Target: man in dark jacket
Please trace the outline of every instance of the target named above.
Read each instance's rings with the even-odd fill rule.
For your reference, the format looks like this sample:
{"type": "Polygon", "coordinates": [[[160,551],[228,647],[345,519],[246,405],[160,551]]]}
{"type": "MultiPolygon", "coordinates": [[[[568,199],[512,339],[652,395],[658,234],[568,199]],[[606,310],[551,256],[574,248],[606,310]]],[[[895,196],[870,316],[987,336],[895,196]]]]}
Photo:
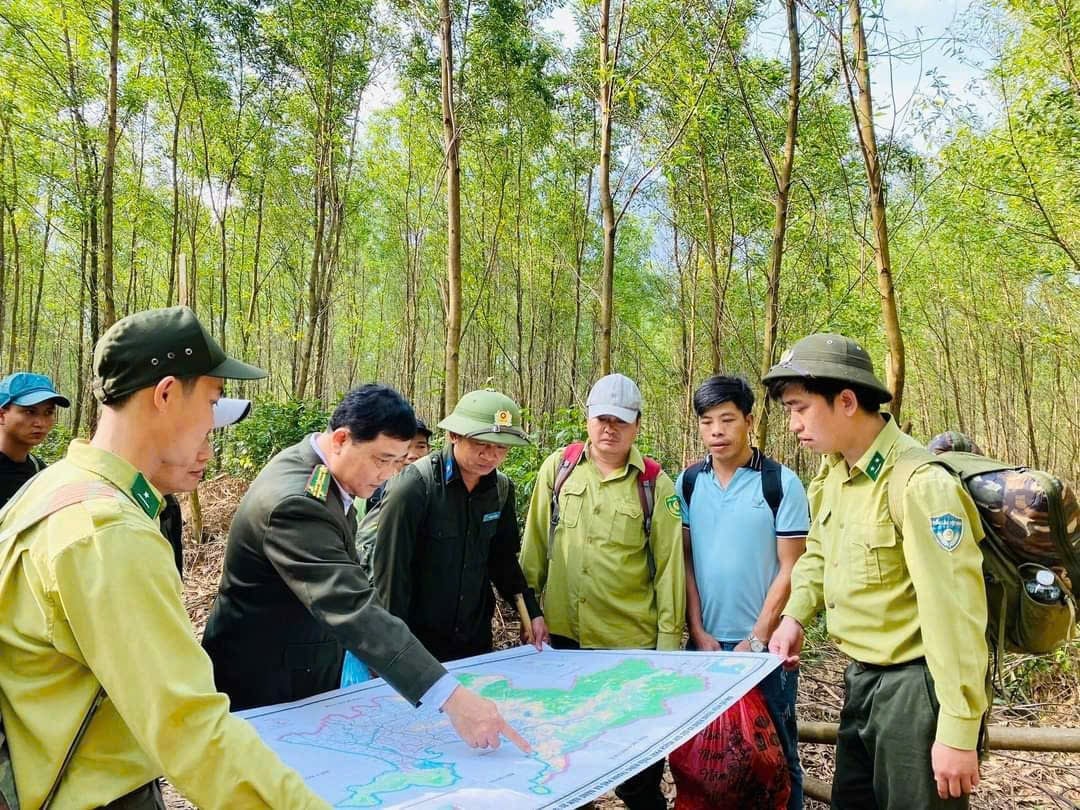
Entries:
{"type": "Polygon", "coordinates": [[[334,412],[327,431],[310,435],[273,458],[242,499],[230,530],[222,579],[202,642],[213,662],[217,687],[231,697],[234,709],[291,701],[339,687],[344,650],[351,650],[412,704],[436,705],[446,712],[459,735],[472,747],[498,747],[500,732],[527,752],[529,746],[504,720],[494,704],[459,685],[399,620],[382,609],[355,549],[356,519],[352,501],[367,497],[394,472],[416,430],[413,410],[397,391],[383,385],[365,385],[351,391],[334,412]]]}
{"type": "Polygon", "coordinates": [[[492,583],[510,604],[521,594],[528,614],[532,640],[539,650],[549,634],[533,591],[528,586],[517,559],[520,541],[512,482],[497,469],[511,447],[530,443],[521,426],[521,410],[512,399],[497,391],[483,390],[466,394],[439,426],[450,432],[447,445],[413,464],[387,483],[382,502],[367,514],[360,528],[365,558],[370,557],[373,580],[387,609],[406,622],[411,630],[441,662],[491,652],[494,603],[492,583]]]}

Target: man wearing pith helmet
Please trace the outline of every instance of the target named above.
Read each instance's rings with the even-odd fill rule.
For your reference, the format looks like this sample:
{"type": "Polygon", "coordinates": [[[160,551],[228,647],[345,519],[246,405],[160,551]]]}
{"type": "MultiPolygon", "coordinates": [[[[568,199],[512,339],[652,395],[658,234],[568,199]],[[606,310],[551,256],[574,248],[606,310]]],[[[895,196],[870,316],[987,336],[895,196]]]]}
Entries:
{"type": "Polygon", "coordinates": [[[54,807],[164,810],[157,778],[164,774],[180,792],[201,808],[329,808],[263,743],[249,724],[230,714],[228,698],[215,690],[210,660],[200,648],[181,599],[181,584],[170,547],[157,524],[164,494],[194,489],[211,455],[209,439],[224,379],[255,379],[266,373],[228,357],[187,308],[177,307],[136,313],[117,322],[102,336],[95,350],[93,390],[102,408],[92,441],[73,440],[64,459],[40,473],[0,518],[0,704],[21,806],[39,808],[52,796],[54,807]]]}
{"type": "Polygon", "coordinates": [[[985,687],[988,657],[985,635],[987,608],[978,543],[983,534],[975,505],[960,482],[938,465],[909,466],[920,443],[904,433],[881,407],[893,394],[876,378],[868,352],[854,340],[837,334],[815,334],[798,341],[763,378],[771,397],[783,403],[792,431],[803,446],[823,454],[821,469],[807,489],[812,516],[806,550],[792,571],[791,595],[768,647],[790,667],[797,665],[806,627],[824,607],[829,635],[852,661],[845,673],[845,698],[840,720],[832,804],[833,808],[964,808],[979,779],[977,745],[987,701],[985,687]]]}
{"type": "Polygon", "coordinates": [[[388,483],[382,503],[366,517],[361,528],[378,592],[391,613],[405,620],[413,632],[438,659],[445,661],[488,652],[492,650],[493,583],[502,597],[512,603],[522,596],[533,642],[539,650],[549,635],[533,591],[528,586],[517,559],[520,543],[513,484],[498,468],[511,448],[531,443],[523,429],[520,407],[509,397],[491,389],[467,393],[438,427],[447,431],[447,443],[436,451],[410,465],[388,483]]]}

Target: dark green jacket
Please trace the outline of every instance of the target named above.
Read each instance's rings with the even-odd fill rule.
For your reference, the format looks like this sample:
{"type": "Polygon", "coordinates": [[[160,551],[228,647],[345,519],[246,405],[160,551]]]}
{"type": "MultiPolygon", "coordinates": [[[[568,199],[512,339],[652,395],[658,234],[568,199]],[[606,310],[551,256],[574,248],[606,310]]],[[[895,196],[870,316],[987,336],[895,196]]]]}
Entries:
{"type": "Polygon", "coordinates": [[[407,622],[411,630],[439,660],[446,661],[488,652],[492,649],[491,624],[495,605],[492,583],[508,602],[521,592],[532,619],[542,614],[517,560],[520,539],[515,510],[513,484],[498,470],[482,478],[471,493],[467,491],[449,445],[410,465],[388,483],[381,502],[361,522],[363,553],[386,609],[407,622]]]}
{"type": "Polygon", "coordinates": [[[307,438],[276,455],[256,479],[242,499],[230,529],[221,584],[202,641],[213,662],[217,687],[232,698],[233,710],[295,700],[339,687],[344,649],[350,649],[413,704],[446,672],[400,620],[383,610],[368,577],[358,561],[355,543],[356,518],[352,510],[346,515],[338,487],[332,480],[323,500],[305,492],[319,459],[307,438]]]}

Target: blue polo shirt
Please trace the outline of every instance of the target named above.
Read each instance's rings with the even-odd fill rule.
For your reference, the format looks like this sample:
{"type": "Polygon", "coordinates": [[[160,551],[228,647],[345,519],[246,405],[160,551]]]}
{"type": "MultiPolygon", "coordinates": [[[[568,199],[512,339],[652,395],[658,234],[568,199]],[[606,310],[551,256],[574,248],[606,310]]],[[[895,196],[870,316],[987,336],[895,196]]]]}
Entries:
{"type": "Polygon", "coordinates": [[[738,642],[749,635],[759,615],[769,588],[779,572],[777,539],[806,537],[809,526],[809,507],[804,487],[794,471],[781,465],[782,498],[774,524],[773,514],[762,493],[760,451],[755,448],[749,463],[738,469],[726,487],[722,487],[713,473],[711,457],[696,478],[689,507],[684,497],[682,473],[675,484],[681,505],[683,525],[690,530],[695,578],[701,600],[703,624],[707,632],[719,641],[738,642]]]}

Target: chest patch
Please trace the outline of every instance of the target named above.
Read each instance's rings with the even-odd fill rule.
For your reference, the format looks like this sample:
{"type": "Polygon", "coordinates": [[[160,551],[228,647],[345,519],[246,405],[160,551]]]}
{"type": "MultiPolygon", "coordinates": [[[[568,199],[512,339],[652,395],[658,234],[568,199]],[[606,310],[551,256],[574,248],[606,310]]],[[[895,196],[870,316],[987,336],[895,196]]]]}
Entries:
{"type": "Polygon", "coordinates": [[[963,522],[959,516],[951,513],[945,513],[930,517],[930,527],[936,541],[945,550],[951,552],[960,544],[963,534],[963,522]]]}
{"type": "Polygon", "coordinates": [[[484,514],[481,521],[485,523],[493,521],[498,520],[501,515],[501,511],[497,511],[484,514]]]}

